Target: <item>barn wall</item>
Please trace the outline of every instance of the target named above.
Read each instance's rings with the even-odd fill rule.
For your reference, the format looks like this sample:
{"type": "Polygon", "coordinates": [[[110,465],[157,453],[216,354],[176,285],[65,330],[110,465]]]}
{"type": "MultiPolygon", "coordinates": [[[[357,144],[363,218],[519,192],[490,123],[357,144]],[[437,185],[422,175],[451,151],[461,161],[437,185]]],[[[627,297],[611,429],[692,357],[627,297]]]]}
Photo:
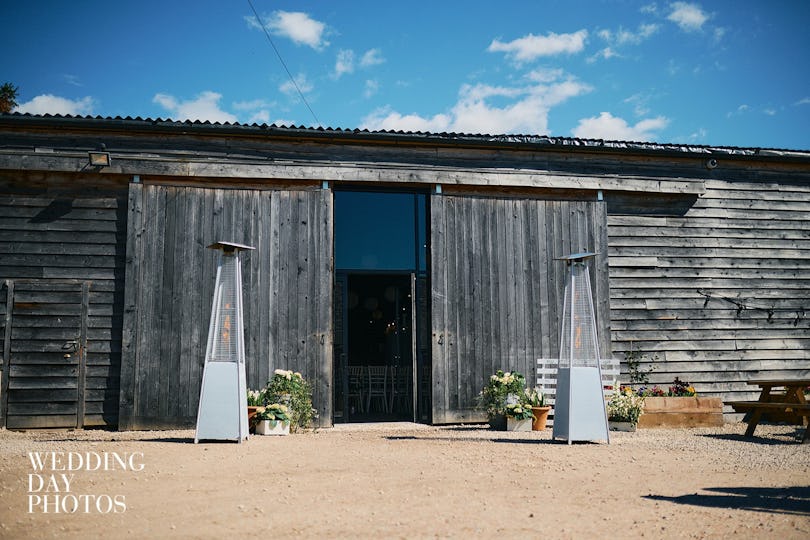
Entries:
{"type": "Polygon", "coordinates": [[[157,429],[195,424],[215,277],[217,253],[205,247],[219,240],[241,243],[257,248],[242,255],[247,379],[248,388],[260,388],[277,368],[298,370],[314,385],[314,402],[322,422],[331,423],[331,303],[332,284],[331,193],[326,190],[292,191],[224,189],[131,184],[130,190],[129,229],[124,349],[121,401],[121,429],[157,429]]]}
{"type": "Polygon", "coordinates": [[[562,291],[565,275],[565,263],[553,259],[575,252],[594,251],[602,254],[591,265],[602,351],[609,354],[605,208],[603,203],[578,201],[548,201],[535,199],[454,195],[433,195],[431,199],[431,266],[433,423],[444,423],[485,420],[483,413],[474,409],[476,397],[490,375],[498,369],[518,371],[526,375],[529,384],[534,384],[536,359],[557,356],[562,291]]]}
{"type": "Polygon", "coordinates": [[[0,400],[7,427],[67,427],[117,424],[126,229],[126,180],[119,177],[100,178],[90,175],[1,171],[0,176],[0,348],[4,362],[3,385],[0,400]],[[65,344],[76,341],[75,348],[65,344]]]}
{"type": "Polygon", "coordinates": [[[676,376],[693,383],[699,392],[728,399],[753,399],[756,395],[745,381],[755,378],[810,377],[810,186],[807,182],[763,181],[728,181],[706,180],[706,193],[699,197],[643,197],[607,193],[612,335],[614,350],[620,353],[633,349],[644,354],[651,384],[668,385],[676,376]]]}

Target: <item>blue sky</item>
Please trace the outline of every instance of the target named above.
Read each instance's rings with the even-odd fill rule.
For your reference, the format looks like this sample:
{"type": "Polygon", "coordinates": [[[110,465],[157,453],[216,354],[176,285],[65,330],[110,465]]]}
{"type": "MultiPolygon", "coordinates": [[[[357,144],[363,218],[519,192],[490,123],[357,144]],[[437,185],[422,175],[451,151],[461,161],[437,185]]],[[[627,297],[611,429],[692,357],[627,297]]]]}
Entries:
{"type": "Polygon", "coordinates": [[[19,86],[19,112],[206,120],[228,122],[417,131],[503,134],[510,133],[728,146],[810,149],[810,2],[801,0],[668,2],[594,1],[331,1],[251,1],[306,101],[301,99],[246,0],[140,1],[131,2],[7,0],[3,1],[0,80],[19,86]]]}

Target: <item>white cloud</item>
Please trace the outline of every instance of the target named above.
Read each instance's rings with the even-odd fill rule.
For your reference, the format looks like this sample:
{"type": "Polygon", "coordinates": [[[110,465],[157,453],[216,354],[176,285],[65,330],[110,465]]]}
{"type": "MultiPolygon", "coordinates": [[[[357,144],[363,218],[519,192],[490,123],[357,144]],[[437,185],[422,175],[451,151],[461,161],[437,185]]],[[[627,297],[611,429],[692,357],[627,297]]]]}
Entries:
{"type": "Polygon", "coordinates": [[[94,99],[89,96],[80,99],[74,100],[48,94],[44,94],[35,97],[27,102],[19,104],[15,111],[17,112],[38,115],[50,114],[83,116],[92,114],[94,104],[94,99]]]}
{"type": "Polygon", "coordinates": [[[262,109],[255,112],[249,117],[248,122],[250,124],[256,123],[257,124],[265,124],[269,123],[270,114],[268,110],[262,109]]]}
{"type": "Polygon", "coordinates": [[[774,116],[777,114],[777,110],[774,108],[770,107],[766,107],[763,111],[766,115],[770,116],[774,116]]]}
{"type": "Polygon", "coordinates": [[[795,103],[793,104],[796,105],[806,105],[810,104],[810,97],[805,97],[795,103]]]}
{"type": "Polygon", "coordinates": [[[270,115],[270,108],[274,107],[276,103],[270,103],[261,99],[255,99],[255,100],[235,102],[232,105],[233,109],[243,113],[242,118],[247,113],[247,123],[252,124],[264,124],[269,123],[270,115]]]}
{"type": "Polygon", "coordinates": [[[377,48],[373,48],[365,52],[362,57],[360,63],[361,67],[369,67],[380,64],[384,63],[385,59],[382,55],[381,51],[377,48]]]}
{"type": "Polygon", "coordinates": [[[672,10],[668,16],[667,19],[675,23],[684,31],[689,32],[701,30],[704,23],[708,20],[709,16],[705,13],[699,5],[685,2],[674,2],[669,6],[672,10]]]}
{"type": "Polygon", "coordinates": [[[652,3],[641,7],[639,11],[642,13],[654,15],[658,12],[658,8],[656,3],[652,3]]]}
{"type": "Polygon", "coordinates": [[[726,114],[727,118],[730,118],[734,116],[738,116],[747,113],[751,108],[748,104],[743,104],[739,106],[733,111],[729,112],[726,114]]]}
{"type": "Polygon", "coordinates": [[[70,74],[64,74],[63,77],[66,83],[70,84],[70,85],[78,87],[82,87],[84,86],[81,82],[80,78],[78,76],[70,74]]]}
{"type": "Polygon", "coordinates": [[[274,105],[261,99],[255,99],[257,100],[248,101],[234,102],[232,106],[235,110],[244,111],[250,111],[258,109],[271,107],[274,105]]]}
{"type": "Polygon", "coordinates": [[[655,24],[641,24],[635,32],[620,27],[617,31],[612,31],[608,29],[600,30],[597,34],[600,38],[611,44],[616,46],[629,45],[635,45],[639,44],[653,35],[659,30],[659,26],[655,24]]]}
{"type": "MultiPolygon", "coordinates": [[[[353,50],[340,50],[337,55],[335,69],[332,78],[339,79],[342,75],[354,73],[357,63],[355,59],[355,54],[353,50]]],[[[359,67],[364,69],[386,62],[379,49],[374,48],[367,51],[363,54],[359,62],[359,67]]]]}
{"type": "Polygon", "coordinates": [[[354,51],[350,50],[340,50],[337,55],[334,73],[334,78],[337,79],[343,75],[353,73],[355,61],[354,60],[354,51]]]}
{"type": "Polygon", "coordinates": [[[223,123],[228,122],[233,123],[238,121],[236,116],[221,109],[219,105],[221,94],[211,91],[204,91],[195,98],[190,100],[181,101],[169,94],[156,94],[153,99],[153,102],[158,104],[165,108],[174,120],[195,120],[217,122],[223,123]]]}
{"type": "Polygon", "coordinates": [[[520,63],[534,60],[543,56],[549,56],[578,53],[584,49],[588,34],[587,30],[582,29],[574,33],[562,34],[550,33],[544,36],[536,36],[532,34],[514,40],[510,42],[502,42],[496,39],[492,41],[487,50],[491,52],[504,52],[516,62],[520,63]]]}
{"type": "Polygon", "coordinates": [[[379,82],[375,80],[365,80],[365,86],[363,95],[367,99],[371,97],[376,94],[379,90],[379,82]]]}
{"type": "Polygon", "coordinates": [[[298,96],[298,89],[304,94],[311,92],[314,87],[307,79],[306,75],[303,73],[299,73],[295,78],[295,85],[292,80],[288,80],[279,86],[279,90],[283,93],[289,96],[298,96]],[[298,87],[296,90],[296,83],[298,87]]]}
{"type": "Polygon", "coordinates": [[[550,83],[562,78],[564,75],[564,71],[559,68],[537,68],[526,74],[526,78],[531,81],[539,83],[550,83]]]}
{"type": "Polygon", "coordinates": [[[639,93],[637,93],[629,97],[624,100],[624,103],[632,104],[634,107],[634,113],[638,116],[646,116],[650,111],[648,104],[650,97],[650,95],[639,93]]]}
{"type": "Polygon", "coordinates": [[[654,118],[641,120],[634,125],[629,125],[624,119],[614,116],[607,112],[603,112],[597,117],[582,118],[572,132],[575,137],[581,138],[615,140],[632,141],[652,141],[657,136],[656,132],[666,127],[669,122],[667,118],[661,116],[654,118]]]}
{"type": "Polygon", "coordinates": [[[688,138],[690,142],[697,143],[703,142],[706,140],[708,133],[705,128],[699,128],[697,131],[690,134],[688,138]]]}
{"type": "Polygon", "coordinates": [[[621,56],[610,47],[606,47],[586,59],[586,62],[593,63],[600,59],[606,60],[615,57],[621,56]]]}
{"type": "Polygon", "coordinates": [[[389,109],[379,109],[363,119],[363,127],[374,130],[378,129],[393,130],[503,134],[512,133],[548,134],[548,113],[552,107],[591,90],[589,86],[570,77],[565,78],[562,70],[535,70],[526,76],[528,83],[524,86],[494,86],[485,84],[463,85],[459,91],[459,98],[449,112],[427,117],[414,114],[404,115],[389,109]]]}
{"type": "MultiPolygon", "coordinates": [[[[280,10],[275,12],[270,16],[265,18],[265,24],[271,33],[288,38],[298,45],[305,45],[317,50],[321,50],[328,46],[329,42],[325,40],[326,24],[311,18],[308,14],[301,12],[289,12],[280,10]]],[[[244,17],[251,28],[263,29],[254,16],[244,17]]]]}
{"type": "Polygon", "coordinates": [[[362,128],[373,130],[396,131],[401,130],[415,132],[421,131],[438,133],[447,131],[451,121],[450,116],[445,114],[438,114],[432,117],[428,118],[415,114],[403,115],[386,107],[375,110],[363,119],[361,123],[362,128]]]}

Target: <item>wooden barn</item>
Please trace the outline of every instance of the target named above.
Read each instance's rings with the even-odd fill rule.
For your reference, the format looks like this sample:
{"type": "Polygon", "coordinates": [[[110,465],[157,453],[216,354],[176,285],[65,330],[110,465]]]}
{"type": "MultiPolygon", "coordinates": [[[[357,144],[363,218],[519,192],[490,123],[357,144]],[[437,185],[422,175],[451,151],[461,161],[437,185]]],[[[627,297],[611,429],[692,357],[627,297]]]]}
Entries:
{"type": "Polygon", "coordinates": [[[522,371],[532,383],[536,359],[556,357],[564,264],[554,259],[580,250],[599,253],[590,266],[603,352],[621,360],[629,350],[640,355],[651,382],[666,385],[677,376],[692,383],[700,393],[730,399],[752,398],[749,378],[810,376],[810,151],[677,145],[543,137],[378,132],[116,118],[0,115],[0,350],[2,354],[1,425],[9,428],[115,426],[121,429],[159,429],[194,425],[217,257],[206,246],[221,239],[256,247],[243,260],[248,388],[260,388],[277,368],[300,371],[312,384],[321,427],[344,421],[405,419],[438,424],[483,420],[474,400],[488,376],[497,369],[522,371]],[[381,367],[387,379],[383,392],[372,384],[381,367]]]}

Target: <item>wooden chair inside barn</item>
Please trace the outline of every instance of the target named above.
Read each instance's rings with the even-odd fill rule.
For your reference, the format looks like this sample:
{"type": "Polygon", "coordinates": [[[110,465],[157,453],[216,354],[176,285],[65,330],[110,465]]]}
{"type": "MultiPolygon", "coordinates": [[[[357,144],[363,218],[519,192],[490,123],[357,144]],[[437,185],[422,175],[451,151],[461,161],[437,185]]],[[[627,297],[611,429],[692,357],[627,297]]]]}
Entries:
{"type": "Polygon", "coordinates": [[[366,412],[372,412],[372,401],[376,404],[375,410],[387,413],[389,412],[388,389],[388,366],[367,366],[368,381],[368,385],[366,389],[366,412]]]}
{"type": "Polygon", "coordinates": [[[391,366],[391,393],[390,398],[389,411],[399,414],[403,414],[409,412],[411,407],[410,395],[411,396],[409,381],[411,377],[411,368],[406,366],[391,366]]]}
{"type": "Polygon", "coordinates": [[[348,400],[348,404],[350,411],[361,413],[365,411],[365,394],[364,390],[365,386],[364,374],[364,370],[363,366],[348,366],[348,391],[347,396],[348,400]]]}

